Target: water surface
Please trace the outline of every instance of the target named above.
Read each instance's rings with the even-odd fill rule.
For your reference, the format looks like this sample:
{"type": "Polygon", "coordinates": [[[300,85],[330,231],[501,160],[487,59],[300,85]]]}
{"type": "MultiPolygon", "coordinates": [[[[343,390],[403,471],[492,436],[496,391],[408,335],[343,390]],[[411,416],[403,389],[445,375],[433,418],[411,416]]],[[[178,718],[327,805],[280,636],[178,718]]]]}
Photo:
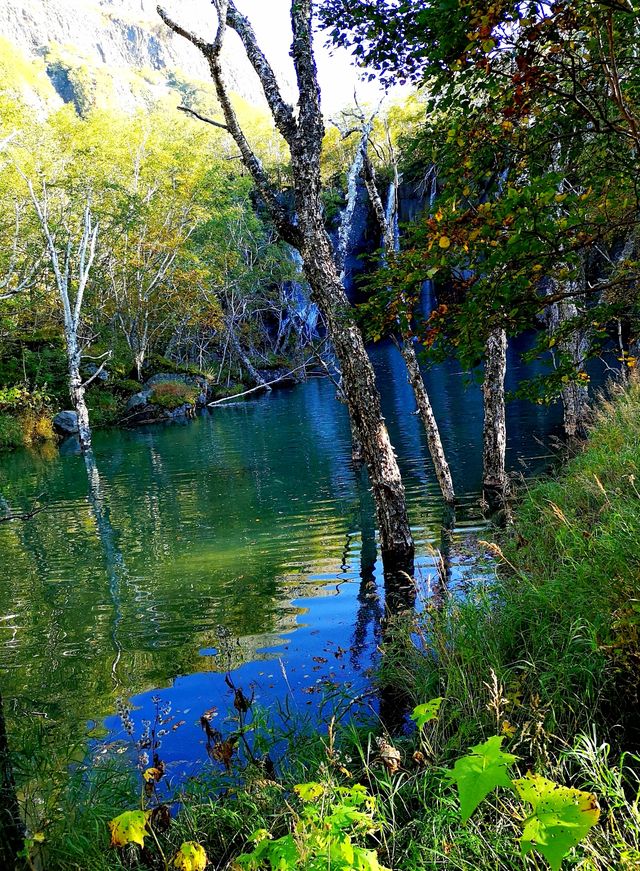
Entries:
{"type": "MultiPolygon", "coordinates": [[[[0,492],[11,506],[27,505],[39,493],[48,508],[27,523],[0,524],[0,666],[9,726],[19,717],[40,717],[68,732],[106,721],[112,739],[123,735],[115,710],[117,698],[132,700],[135,726],[151,714],[156,695],[169,702],[182,727],[165,739],[165,758],[185,770],[207,755],[198,721],[202,712],[216,706],[222,718],[230,702],[223,675],[230,669],[237,684],[251,686],[261,704],[315,714],[330,685],[354,694],[366,691],[384,612],[384,585],[366,476],[351,467],[348,417],[328,379],[313,379],[299,387],[220,407],[192,422],[139,430],[96,433],[94,443],[98,488],[90,499],[85,464],[68,446],[40,454],[23,451],[0,459],[0,492]]],[[[391,345],[375,351],[384,409],[405,480],[417,551],[417,569],[423,578],[436,577],[433,551],[451,538],[443,526],[444,511],[401,358],[391,345]]],[[[482,414],[481,395],[453,361],[428,371],[427,380],[460,499],[453,536],[452,583],[469,567],[463,543],[484,526],[479,510],[482,414]]],[[[509,464],[512,469],[538,468],[547,461],[546,439],[558,422],[559,412],[519,402],[509,406],[509,464]]],[[[513,350],[508,387],[513,388],[523,373],[513,350]]]]}

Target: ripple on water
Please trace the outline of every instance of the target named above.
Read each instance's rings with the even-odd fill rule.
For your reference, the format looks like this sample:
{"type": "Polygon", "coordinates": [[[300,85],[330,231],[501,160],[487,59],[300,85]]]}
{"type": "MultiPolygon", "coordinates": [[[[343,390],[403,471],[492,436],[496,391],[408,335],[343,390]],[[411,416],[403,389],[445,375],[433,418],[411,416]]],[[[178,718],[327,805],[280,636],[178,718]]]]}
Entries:
{"type": "MultiPolygon", "coordinates": [[[[101,486],[102,519],[95,517],[89,499],[83,459],[63,454],[44,463],[25,452],[0,460],[0,488],[16,505],[27,504],[41,491],[48,508],[27,524],[0,525],[0,668],[7,676],[2,691],[28,708],[54,712],[59,721],[81,725],[112,713],[116,696],[134,697],[141,716],[150,714],[152,693],[158,691],[186,714],[189,741],[176,738],[176,759],[193,758],[191,746],[203,749],[195,724],[202,709],[228,705],[223,678],[225,668],[236,668],[238,680],[255,682],[261,702],[271,706],[291,694],[301,709],[317,706],[319,696],[306,692],[323,679],[360,682],[378,646],[386,583],[381,569],[373,506],[366,475],[351,468],[349,423],[330,382],[316,379],[303,386],[215,411],[187,425],[123,432],[95,433],[95,451],[101,486]]],[[[392,349],[380,350],[378,364],[384,409],[403,472],[416,544],[416,572],[425,579],[438,576],[437,550],[446,545],[451,585],[466,583],[469,565],[464,545],[484,528],[478,513],[481,413],[477,392],[466,393],[461,375],[445,367],[428,372],[429,385],[460,497],[453,528],[442,529],[447,519],[419,423],[398,354],[392,349]]],[[[520,427],[518,441],[509,445],[514,458],[541,453],[535,438],[545,434],[545,421],[539,416],[520,427]]]]}

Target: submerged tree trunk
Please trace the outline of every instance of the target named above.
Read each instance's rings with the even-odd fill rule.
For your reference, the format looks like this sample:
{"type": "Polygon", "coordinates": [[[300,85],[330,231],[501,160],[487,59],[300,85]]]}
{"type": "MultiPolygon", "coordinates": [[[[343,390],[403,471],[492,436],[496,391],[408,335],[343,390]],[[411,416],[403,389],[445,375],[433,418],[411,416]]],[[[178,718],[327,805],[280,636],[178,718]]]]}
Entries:
{"type": "Polygon", "coordinates": [[[207,59],[226,123],[211,122],[226,129],[233,138],[282,239],[300,252],[314,301],[325,319],[341,370],[343,387],[351,418],[361,440],[375,500],[382,549],[387,559],[410,560],[413,555],[413,543],[407,515],[404,490],[396,457],[391,445],[382,413],[372,365],[367,355],[362,335],[356,324],[335,264],[333,248],[323,222],[322,189],[320,162],[324,128],[312,41],[312,0],[297,0],[290,6],[293,37],[292,54],[299,91],[297,116],[283,97],[273,70],[258,44],[250,22],[238,12],[233,0],[213,0],[219,18],[215,41],[209,43],[172,21],[161,8],[158,13],[171,29],[194,44],[207,59]],[[297,221],[293,221],[273,188],[261,163],[251,148],[230,100],[221,63],[221,52],[227,27],[234,29],[240,38],[247,56],[258,76],[277,128],[288,145],[291,157],[297,221]]]}
{"type": "MultiPolygon", "coordinates": [[[[430,454],[443,498],[447,504],[454,504],[455,494],[451,472],[446,457],[439,430],[411,337],[401,330],[398,344],[407,369],[408,379],[413,391],[419,415],[425,430],[430,454]]],[[[385,212],[376,183],[375,170],[364,147],[365,156],[363,164],[366,187],[382,233],[385,254],[389,256],[396,251],[399,245],[396,229],[398,217],[398,192],[399,180],[396,170],[394,180],[390,186],[389,201],[385,212]]],[[[361,137],[368,142],[371,125],[367,125],[361,137]]]]}
{"type": "Polygon", "coordinates": [[[19,808],[6,728],[2,698],[0,694],[0,867],[8,871],[12,871],[16,865],[17,857],[23,846],[24,831],[19,808]]]}
{"type": "Polygon", "coordinates": [[[483,497],[491,509],[503,506],[507,491],[506,458],[506,424],[505,383],[507,359],[507,335],[504,329],[498,328],[489,335],[486,345],[484,382],[482,386],[484,411],[483,446],[483,497]]]}
{"type": "Polygon", "coordinates": [[[443,497],[448,504],[453,504],[455,500],[455,493],[451,474],[442,443],[438,427],[421,371],[413,343],[410,339],[402,339],[400,346],[401,353],[407,368],[409,382],[413,390],[419,414],[426,432],[429,450],[434,466],[436,475],[443,497]]]}

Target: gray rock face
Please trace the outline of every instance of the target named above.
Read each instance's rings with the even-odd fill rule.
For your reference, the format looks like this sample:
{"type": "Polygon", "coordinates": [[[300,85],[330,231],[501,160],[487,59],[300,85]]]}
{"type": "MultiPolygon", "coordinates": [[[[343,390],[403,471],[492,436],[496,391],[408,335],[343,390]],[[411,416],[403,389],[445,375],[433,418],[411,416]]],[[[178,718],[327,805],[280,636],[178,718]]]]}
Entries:
{"type": "Polygon", "coordinates": [[[78,424],[76,411],[66,410],[58,413],[53,420],[53,428],[60,436],[67,437],[78,433],[78,424]]]}
{"type": "MultiPolygon", "coordinates": [[[[155,0],[26,0],[3,0],[0,4],[0,34],[18,47],[31,58],[44,57],[50,79],[62,101],[75,103],[80,110],[88,107],[78,104],[79,96],[66,67],[82,70],[82,75],[97,76],[103,84],[110,79],[112,93],[111,98],[123,111],[133,111],[165,96],[176,89],[176,76],[210,82],[208,68],[200,52],[187,41],[173,34],[162,22],[157,14],[155,0]]],[[[230,33],[225,52],[229,88],[253,104],[265,104],[262,90],[235,34],[230,33]]],[[[209,0],[192,0],[188,4],[177,0],[166,0],[163,4],[170,15],[205,38],[213,39],[216,19],[209,0]]]]}

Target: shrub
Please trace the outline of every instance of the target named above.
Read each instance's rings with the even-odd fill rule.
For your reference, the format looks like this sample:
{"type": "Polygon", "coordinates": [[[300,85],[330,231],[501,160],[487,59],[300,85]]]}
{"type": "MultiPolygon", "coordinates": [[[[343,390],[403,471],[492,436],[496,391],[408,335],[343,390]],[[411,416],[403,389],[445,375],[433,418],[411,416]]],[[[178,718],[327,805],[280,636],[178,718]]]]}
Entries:
{"type": "Polygon", "coordinates": [[[169,410],[174,410],[186,404],[192,405],[196,403],[198,394],[197,388],[184,383],[171,381],[161,383],[154,386],[151,396],[151,402],[156,405],[169,410]]]}
{"type": "Polygon", "coordinates": [[[11,450],[23,445],[23,437],[22,428],[17,418],[5,413],[0,413],[0,450],[11,450]]]}
{"type": "Polygon", "coordinates": [[[50,401],[48,395],[39,389],[30,390],[22,385],[0,389],[0,450],[12,449],[54,439],[50,401]]]}

